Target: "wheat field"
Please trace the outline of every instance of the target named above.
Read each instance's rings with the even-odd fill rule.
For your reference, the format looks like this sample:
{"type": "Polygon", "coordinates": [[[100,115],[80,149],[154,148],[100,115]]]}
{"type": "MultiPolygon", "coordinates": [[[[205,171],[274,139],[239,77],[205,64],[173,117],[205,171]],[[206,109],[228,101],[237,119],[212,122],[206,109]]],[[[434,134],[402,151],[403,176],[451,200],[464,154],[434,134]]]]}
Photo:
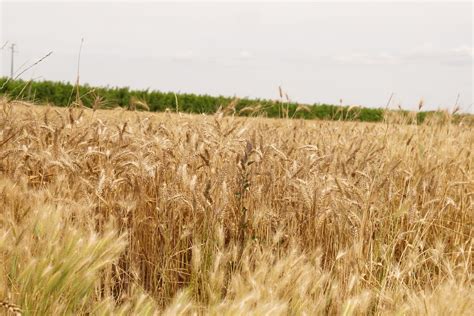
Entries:
{"type": "Polygon", "coordinates": [[[473,129],[470,125],[450,123],[449,115],[418,125],[409,124],[407,118],[387,117],[384,123],[337,122],[235,117],[219,113],[212,116],[128,111],[123,109],[101,110],[39,106],[3,99],[0,103],[0,311],[9,315],[438,315],[469,315],[474,309],[473,247],[474,225],[473,129]]]}

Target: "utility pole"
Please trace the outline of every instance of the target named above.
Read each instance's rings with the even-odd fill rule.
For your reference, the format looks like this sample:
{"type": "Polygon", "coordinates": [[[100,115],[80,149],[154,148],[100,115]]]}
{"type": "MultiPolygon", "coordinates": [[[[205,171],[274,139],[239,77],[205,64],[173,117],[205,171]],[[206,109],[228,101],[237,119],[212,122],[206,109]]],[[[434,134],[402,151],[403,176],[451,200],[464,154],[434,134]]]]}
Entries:
{"type": "Polygon", "coordinates": [[[10,76],[13,80],[14,70],[14,57],[15,49],[15,45],[13,42],[10,47],[11,51],[11,63],[10,76]]]}

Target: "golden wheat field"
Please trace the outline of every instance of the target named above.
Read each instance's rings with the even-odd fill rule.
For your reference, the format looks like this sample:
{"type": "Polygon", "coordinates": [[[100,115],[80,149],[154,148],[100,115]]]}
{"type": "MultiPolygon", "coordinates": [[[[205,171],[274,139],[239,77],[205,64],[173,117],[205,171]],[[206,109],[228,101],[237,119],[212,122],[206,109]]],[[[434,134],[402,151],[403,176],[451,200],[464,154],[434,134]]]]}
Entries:
{"type": "Polygon", "coordinates": [[[2,100],[0,106],[0,313],[24,315],[447,315],[470,315],[474,309],[473,247],[474,225],[473,128],[462,124],[451,124],[448,119],[413,126],[391,116],[383,124],[233,117],[221,113],[211,116],[163,113],[47,107],[2,100]]]}

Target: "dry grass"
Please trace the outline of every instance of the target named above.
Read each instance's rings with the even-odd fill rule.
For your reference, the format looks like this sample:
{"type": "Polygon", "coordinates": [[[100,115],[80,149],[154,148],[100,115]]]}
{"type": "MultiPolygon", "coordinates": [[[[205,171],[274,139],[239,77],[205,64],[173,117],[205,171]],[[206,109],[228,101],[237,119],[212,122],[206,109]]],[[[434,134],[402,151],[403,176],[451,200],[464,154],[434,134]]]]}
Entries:
{"type": "Polygon", "coordinates": [[[153,114],[120,110],[101,111],[43,107],[0,101],[0,300],[28,315],[63,314],[126,315],[130,314],[293,315],[359,315],[366,314],[467,315],[474,310],[473,269],[474,190],[472,145],[474,137],[471,127],[454,125],[445,120],[418,126],[401,124],[393,118],[382,124],[287,120],[170,114],[153,114]]]}

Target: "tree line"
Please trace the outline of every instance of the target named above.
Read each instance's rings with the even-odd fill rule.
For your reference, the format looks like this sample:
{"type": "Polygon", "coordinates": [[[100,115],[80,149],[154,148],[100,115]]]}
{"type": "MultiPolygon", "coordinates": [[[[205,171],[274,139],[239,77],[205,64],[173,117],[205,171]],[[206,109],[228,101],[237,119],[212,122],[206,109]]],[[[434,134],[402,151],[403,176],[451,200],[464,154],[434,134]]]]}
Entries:
{"type": "MultiPolygon", "coordinates": [[[[12,98],[39,103],[49,103],[56,106],[68,106],[75,103],[79,103],[84,106],[92,108],[106,108],[118,106],[135,109],[145,109],[150,111],[161,112],[169,110],[190,113],[199,113],[212,114],[219,110],[229,111],[242,116],[264,116],[272,118],[284,117],[306,119],[343,120],[353,120],[371,122],[377,122],[383,120],[385,110],[380,108],[369,108],[322,104],[305,105],[283,100],[248,99],[244,98],[239,99],[222,96],[198,95],[197,94],[165,92],[154,90],[136,90],[125,87],[93,87],[86,84],[82,85],[75,85],[65,82],[12,80],[5,77],[0,77],[0,93],[12,98]]],[[[428,112],[417,112],[417,122],[422,122],[428,112]]]]}

